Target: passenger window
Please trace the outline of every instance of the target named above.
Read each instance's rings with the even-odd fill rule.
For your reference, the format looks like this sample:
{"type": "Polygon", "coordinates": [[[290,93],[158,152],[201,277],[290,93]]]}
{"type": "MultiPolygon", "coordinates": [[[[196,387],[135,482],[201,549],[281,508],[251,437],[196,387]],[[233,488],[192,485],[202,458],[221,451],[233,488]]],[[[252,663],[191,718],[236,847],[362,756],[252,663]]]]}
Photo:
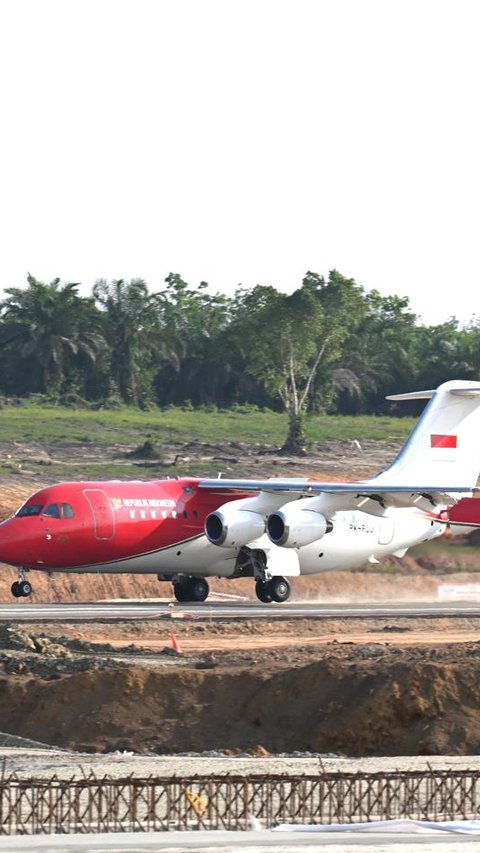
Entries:
{"type": "Polygon", "coordinates": [[[22,506],[16,514],[17,517],[21,517],[36,516],[40,515],[41,511],[42,511],[43,505],[39,504],[27,504],[22,506]]]}
{"type": "Polygon", "coordinates": [[[61,513],[63,518],[72,518],[76,515],[75,514],[73,507],[68,503],[62,503],[61,506],[61,513]]]}
{"type": "Polygon", "coordinates": [[[49,504],[43,511],[43,515],[55,518],[60,518],[60,508],[58,504],[49,504]]]}

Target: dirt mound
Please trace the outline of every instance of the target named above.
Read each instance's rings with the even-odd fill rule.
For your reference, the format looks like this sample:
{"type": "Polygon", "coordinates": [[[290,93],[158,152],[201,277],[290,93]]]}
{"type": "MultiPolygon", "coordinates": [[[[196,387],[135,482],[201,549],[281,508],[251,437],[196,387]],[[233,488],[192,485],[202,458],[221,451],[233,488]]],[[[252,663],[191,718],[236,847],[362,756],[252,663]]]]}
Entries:
{"type": "Polygon", "coordinates": [[[373,644],[342,652],[328,650],[310,665],[297,667],[246,668],[238,672],[189,669],[163,671],[134,668],[79,672],[51,681],[13,677],[0,679],[0,730],[60,746],[89,751],[132,750],[136,752],[176,753],[216,749],[233,752],[263,749],[269,752],[333,752],[350,756],[373,755],[464,754],[478,753],[480,742],[480,646],[474,643],[442,650],[412,651],[406,656],[398,651],[373,644]]]}

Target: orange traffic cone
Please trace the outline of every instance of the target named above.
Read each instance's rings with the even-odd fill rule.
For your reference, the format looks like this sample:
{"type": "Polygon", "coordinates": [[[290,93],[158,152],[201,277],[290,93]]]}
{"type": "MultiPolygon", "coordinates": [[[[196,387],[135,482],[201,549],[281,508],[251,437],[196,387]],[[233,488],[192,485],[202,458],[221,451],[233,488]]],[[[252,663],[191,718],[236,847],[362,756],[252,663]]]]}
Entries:
{"type": "Polygon", "coordinates": [[[181,654],[181,650],[180,645],[175,634],[172,634],[171,637],[172,644],[172,648],[176,653],[181,654]]]}

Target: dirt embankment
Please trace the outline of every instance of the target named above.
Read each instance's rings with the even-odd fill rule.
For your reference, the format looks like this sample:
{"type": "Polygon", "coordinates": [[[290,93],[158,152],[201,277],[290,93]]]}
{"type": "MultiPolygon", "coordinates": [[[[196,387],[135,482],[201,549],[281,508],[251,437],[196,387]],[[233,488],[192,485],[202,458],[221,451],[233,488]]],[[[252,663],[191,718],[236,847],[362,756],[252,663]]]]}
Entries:
{"type": "MultiPolygon", "coordinates": [[[[181,650],[175,654],[167,636],[154,652],[131,645],[127,649],[101,646],[97,651],[88,643],[62,637],[50,642],[36,632],[29,634],[23,650],[4,651],[0,658],[4,674],[0,676],[0,730],[37,740],[83,751],[106,752],[117,750],[166,754],[212,750],[261,753],[302,751],[348,755],[405,755],[478,754],[480,747],[480,642],[439,643],[434,640],[453,625],[417,626],[419,632],[408,640],[408,624],[378,624],[369,641],[355,642],[355,628],[342,623],[334,626],[340,639],[329,641],[329,627],[290,623],[277,627],[279,640],[290,637],[290,645],[276,644],[273,635],[268,648],[257,647],[254,635],[246,648],[237,650],[233,626],[217,628],[219,649],[203,650],[204,635],[213,636],[204,626],[182,627],[176,639],[181,650]]],[[[137,626],[136,643],[149,645],[147,625],[137,626]]],[[[96,638],[106,627],[96,625],[90,631],[96,638]]],[[[132,625],[123,627],[123,635],[132,635],[132,625]]]]}

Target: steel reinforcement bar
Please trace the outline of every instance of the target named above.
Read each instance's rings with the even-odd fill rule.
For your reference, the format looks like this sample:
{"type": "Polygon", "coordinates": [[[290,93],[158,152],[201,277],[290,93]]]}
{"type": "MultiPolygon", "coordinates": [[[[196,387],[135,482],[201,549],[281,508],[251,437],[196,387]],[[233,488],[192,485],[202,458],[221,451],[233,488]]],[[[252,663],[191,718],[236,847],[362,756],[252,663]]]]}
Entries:
{"type": "Polygon", "coordinates": [[[299,776],[279,775],[220,775],[160,778],[155,776],[118,778],[104,777],[26,779],[12,775],[0,778],[0,834],[21,834],[121,831],[158,831],[199,829],[249,829],[256,820],[266,829],[281,823],[317,823],[330,824],[408,818],[440,821],[478,818],[480,814],[480,771],[465,770],[425,771],[400,771],[385,773],[326,773],[299,776]]]}

